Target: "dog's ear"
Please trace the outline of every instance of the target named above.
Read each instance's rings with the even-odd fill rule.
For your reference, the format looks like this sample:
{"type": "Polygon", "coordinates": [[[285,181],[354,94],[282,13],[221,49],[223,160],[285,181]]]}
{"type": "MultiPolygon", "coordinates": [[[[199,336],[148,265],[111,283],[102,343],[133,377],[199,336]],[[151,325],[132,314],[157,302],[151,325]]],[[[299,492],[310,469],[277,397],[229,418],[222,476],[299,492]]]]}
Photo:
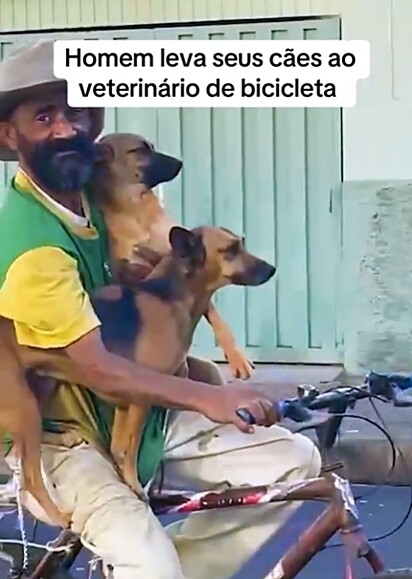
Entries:
{"type": "Polygon", "coordinates": [[[192,267],[200,267],[205,263],[206,257],[206,251],[201,236],[185,228],[177,226],[171,228],[169,235],[169,241],[172,249],[172,253],[184,260],[192,267]]]}

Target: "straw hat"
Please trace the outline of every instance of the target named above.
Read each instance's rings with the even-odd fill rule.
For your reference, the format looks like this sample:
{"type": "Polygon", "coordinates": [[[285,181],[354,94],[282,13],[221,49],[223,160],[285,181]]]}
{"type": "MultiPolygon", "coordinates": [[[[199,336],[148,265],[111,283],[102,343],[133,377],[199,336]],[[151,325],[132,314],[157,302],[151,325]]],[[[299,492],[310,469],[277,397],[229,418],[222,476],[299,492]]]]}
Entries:
{"type": "MultiPolygon", "coordinates": [[[[54,41],[46,41],[26,46],[18,49],[9,57],[0,63],[0,121],[4,119],[14,107],[28,98],[32,98],[48,89],[55,89],[60,87],[67,90],[66,80],[56,78],[53,71],[53,49],[54,41]]],[[[103,130],[104,122],[104,108],[90,108],[91,120],[91,137],[95,140],[103,130]]],[[[13,161],[17,160],[16,152],[8,148],[4,142],[0,141],[0,161],[13,161]]]]}

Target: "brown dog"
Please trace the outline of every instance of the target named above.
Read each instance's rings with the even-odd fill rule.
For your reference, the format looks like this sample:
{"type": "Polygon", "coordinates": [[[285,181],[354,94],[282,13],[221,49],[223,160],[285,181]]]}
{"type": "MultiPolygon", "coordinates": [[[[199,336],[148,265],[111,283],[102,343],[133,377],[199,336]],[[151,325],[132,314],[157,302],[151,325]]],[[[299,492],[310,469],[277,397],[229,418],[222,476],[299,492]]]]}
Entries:
{"type": "MultiPolygon", "coordinates": [[[[13,322],[4,318],[0,318],[0,342],[1,360],[0,369],[2,393],[0,397],[0,435],[10,436],[13,441],[13,453],[21,461],[22,481],[22,488],[33,496],[46,513],[51,521],[60,526],[65,527],[69,524],[70,520],[69,516],[61,513],[51,498],[45,486],[41,472],[41,457],[40,453],[42,432],[41,423],[41,399],[37,398],[27,382],[26,370],[30,368],[30,364],[21,361],[22,352],[16,340],[13,322]]],[[[47,378],[41,378],[41,386],[39,390],[41,398],[45,398],[47,389],[51,392],[51,385],[47,378]]],[[[29,385],[33,385],[33,375],[29,385]]]]}
{"type": "MultiPolygon", "coordinates": [[[[23,350],[16,345],[13,324],[8,320],[0,318],[0,351],[2,351],[2,362],[0,366],[1,384],[8,386],[0,398],[0,434],[7,433],[13,441],[13,452],[21,461],[24,489],[35,498],[50,520],[63,527],[68,524],[69,518],[59,511],[47,492],[41,473],[40,449],[41,445],[41,415],[39,405],[45,400],[53,385],[53,380],[38,377],[32,374],[29,386],[25,378],[25,370],[31,367],[49,363],[51,354],[45,357],[39,351],[35,354],[26,350],[24,360],[21,359],[23,350]],[[33,381],[37,382],[38,388],[33,392],[33,381]]],[[[109,229],[111,257],[117,271],[123,262],[120,258],[127,256],[136,241],[144,241],[151,222],[156,230],[158,214],[162,212],[155,196],[150,190],[144,195],[136,194],[136,186],[140,194],[149,186],[173,179],[181,168],[182,164],[180,160],[157,153],[148,160],[145,150],[130,150],[129,138],[125,135],[122,151],[127,179],[120,168],[111,164],[112,156],[97,163],[95,176],[91,188],[97,204],[101,206],[109,229]],[[141,185],[142,172],[135,165],[136,161],[147,168],[144,174],[146,186],[141,185]],[[134,181],[130,178],[133,173],[134,181]]],[[[74,369],[67,366],[67,362],[63,357],[53,358],[52,370],[62,376],[73,375],[74,369]]],[[[108,151],[108,147],[103,146],[96,149],[108,151]]],[[[133,274],[135,280],[136,274],[135,268],[133,274]]],[[[77,382],[82,383],[79,376],[77,382]]]]}
{"type": "MultiPolygon", "coordinates": [[[[228,285],[257,286],[267,282],[275,273],[275,267],[247,252],[240,238],[226,229],[214,227],[203,227],[190,230],[175,225],[169,232],[170,253],[163,257],[146,280],[124,287],[114,286],[115,297],[112,287],[108,286],[92,299],[93,307],[102,321],[102,338],[107,348],[118,355],[129,358],[142,365],[165,374],[181,374],[198,322],[209,306],[213,294],[219,289],[228,285]]],[[[147,408],[131,406],[127,408],[116,408],[112,434],[111,453],[125,482],[138,493],[140,487],[136,477],[136,456],[142,427],[147,408]]]]}
{"type": "MultiPolygon", "coordinates": [[[[184,365],[197,324],[207,308],[214,293],[222,287],[229,285],[257,286],[267,282],[275,273],[275,267],[247,252],[241,240],[228,230],[215,227],[204,227],[191,230],[175,226],[171,228],[169,235],[171,250],[158,264],[144,281],[133,281],[133,264],[127,265],[127,285],[106,286],[92,296],[92,304],[102,323],[102,338],[107,350],[134,361],[141,365],[166,374],[179,374],[184,365]]],[[[111,453],[119,472],[127,484],[137,493],[141,492],[136,472],[136,457],[141,433],[148,407],[135,405],[126,407],[120,401],[110,400],[116,404],[111,447],[111,453]]],[[[25,368],[57,369],[69,379],[82,384],[82,379],[62,353],[19,346],[14,342],[11,347],[13,356],[25,368]]]]}
{"type": "MultiPolygon", "coordinates": [[[[102,209],[110,238],[110,247],[113,261],[130,260],[150,269],[150,263],[142,257],[149,249],[161,256],[170,251],[169,232],[172,226],[177,225],[165,212],[157,197],[152,190],[157,185],[174,179],[179,172],[182,165],[180,160],[156,151],[147,140],[136,134],[119,133],[107,135],[98,142],[102,161],[98,165],[92,184],[92,192],[94,200],[102,209]],[[138,252],[142,247],[145,252],[138,252]]],[[[250,377],[253,365],[237,347],[234,337],[211,301],[204,315],[214,332],[216,342],[223,351],[231,370],[235,377],[246,379],[250,377]]]]}
{"type": "MultiPolygon", "coordinates": [[[[125,283],[135,283],[138,276],[139,253],[136,249],[136,241],[139,249],[151,249],[155,263],[170,250],[169,235],[173,223],[167,216],[151,189],[159,183],[174,179],[181,167],[181,162],[177,159],[158,153],[143,139],[134,135],[110,135],[102,140],[99,149],[104,154],[97,165],[91,193],[103,211],[109,232],[112,260],[115,264],[115,271],[125,283]],[[132,258],[133,268],[128,264],[127,258],[132,258]]],[[[2,384],[8,384],[7,397],[3,397],[0,407],[0,429],[10,434],[14,441],[14,450],[22,463],[24,487],[37,501],[53,522],[64,527],[68,522],[68,517],[60,512],[51,500],[41,476],[40,461],[41,420],[38,404],[24,377],[24,370],[44,366],[75,382],[82,384],[82,377],[78,376],[65,358],[50,352],[18,347],[15,339],[13,325],[9,320],[0,319],[0,349],[4,354],[1,367],[2,384]]],[[[217,340],[223,348],[232,366],[248,371],[248,361],[237,350],[231,334],[211,303],[202,311],[214,328],[217,340]]],[[[125,425],[120,412],[115,423],[113,450],[118,457],[122,455],[124,446],[120,439],[125,425]]],[[[38,390],[44,399],[48,385],[42,382],[38,390]]],[[[147,260],[139,263],[147,266],[147,260]]],[[[131,474],[126,477],[131,481],[131,474]]]]}

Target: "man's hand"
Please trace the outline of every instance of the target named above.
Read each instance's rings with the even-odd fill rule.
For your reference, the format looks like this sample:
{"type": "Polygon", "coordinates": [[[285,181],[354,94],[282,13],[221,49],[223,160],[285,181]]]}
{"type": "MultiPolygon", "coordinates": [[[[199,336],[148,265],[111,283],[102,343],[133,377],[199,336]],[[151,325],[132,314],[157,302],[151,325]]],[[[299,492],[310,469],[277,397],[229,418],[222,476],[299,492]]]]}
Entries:
{"type": "Polygon", "coordinates": [[[218,423],[229,423],[234,425],[240,430],[245,433],[253,433],[255,428],[244,421],[236,414],[237,410],[243,408],[249,411],[253,416],[257,425],[268,426],[280,421],[281,417],[277,404],[270,400],[262,394],[256,388],[239,385],[228,385],[222,388],[215,389],[209,393],[199,409],[199,412],[203,414],[211,420],[218,423]]]}
{"type": "Polygon", "coordinates": [[[152,266],[146,263],[135,263],[125,259],[118,260],[114,267],[116,281],[121,284],[130,287],[135,287],[145,279],[152,271],[152,266]]]}
{"type": "Polygon", "coordinates": [[[247,409],[254,417],[256,425],[269,426],[281,420],[277,405],[255,387],[243,384],[216,386],[175,376],[166,375],[136,364],[106,350],[101,338],[100,329],[96,329],[65,349],[65,358],[74,368],[77,378],[75,382],[87,386],[103,399],[113,400],[115,404],[145,404],[198,412],[216,423],[235,425],[241,432],[248,433],[254,432],[254,427],[242,420],[236,413],[239,409],[247,409]]]}

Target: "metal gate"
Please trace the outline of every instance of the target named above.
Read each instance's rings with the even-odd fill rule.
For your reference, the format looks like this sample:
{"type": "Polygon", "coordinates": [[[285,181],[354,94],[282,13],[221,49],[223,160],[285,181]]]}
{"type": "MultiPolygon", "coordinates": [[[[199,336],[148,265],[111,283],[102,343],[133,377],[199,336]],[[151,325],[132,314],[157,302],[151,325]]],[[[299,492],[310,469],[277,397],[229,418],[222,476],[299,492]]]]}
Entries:
{"type": "MultiPolygon", "coordinates": [[[[184,225],[193,226],[204,224],[222,225],[245,235],[248,248],[278,266],[276,278],[260,288],[225,288],[216,295],[215,303],[235,334],[238,343],[254,361],[310,363],[340,363],[339,335],[337,325],[337,269],[339,260],[341,155],[340,144],[340,109],[134,109],[107,109],[105,132],[136,131],[153,140],[159,148],[184,159],[184,170],[176,180],[164,187],[166,208],[184,225]]],[[[339,20],[335,18],[318,19],[232,25],[191,26],[150,29],[80,32],[67,31],[52,34],[30,33],[19,35],[0,35],[2,59],[12,45],[31,42],[39,38],[194,39],[339,39],[339,20]]],[[[203,320],[197,330],[193,352],[220,361],[223,355],[215,345],[211,329],[203,320]]],[[[14,164],[0,166],[0,182],[8,180],[14,170],[14,164]]]]}

